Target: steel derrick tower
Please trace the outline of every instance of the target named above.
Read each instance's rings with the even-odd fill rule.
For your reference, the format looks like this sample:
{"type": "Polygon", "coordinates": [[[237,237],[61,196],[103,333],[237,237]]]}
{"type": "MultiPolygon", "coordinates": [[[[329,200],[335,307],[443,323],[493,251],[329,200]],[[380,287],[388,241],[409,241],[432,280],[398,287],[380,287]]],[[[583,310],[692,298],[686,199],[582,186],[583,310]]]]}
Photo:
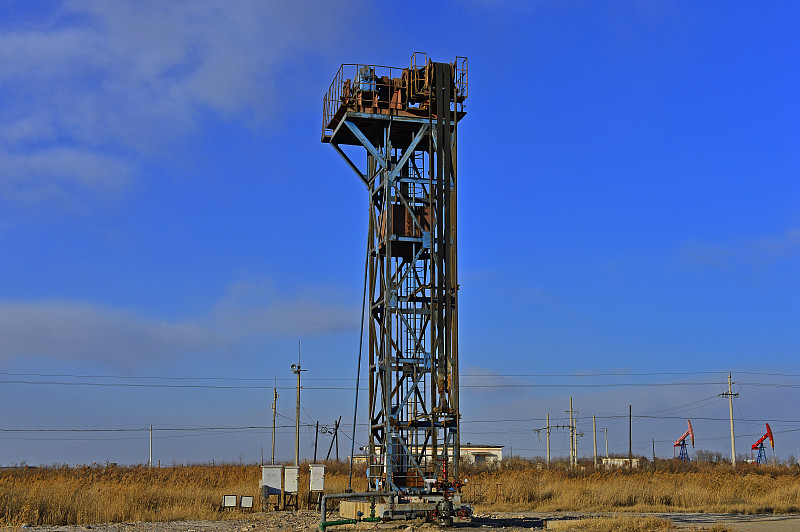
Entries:
{"type": "Polygon", "coordinates": [[[430,62],[425,54],[415,52],[408,69],[358,64],[342,64],[324,99],[322,142],[332,145],[369,191],[367,313],[369,380],[369,437],[368,470],[370,490],[414,494],[458,485],[459,429],[457,229],[457,124],[464,115],[464,101],[467,96],[467,58],[459,57],[452,63],[430,62]],[[354,151],[367,157],[355,163],[354,151]]]}

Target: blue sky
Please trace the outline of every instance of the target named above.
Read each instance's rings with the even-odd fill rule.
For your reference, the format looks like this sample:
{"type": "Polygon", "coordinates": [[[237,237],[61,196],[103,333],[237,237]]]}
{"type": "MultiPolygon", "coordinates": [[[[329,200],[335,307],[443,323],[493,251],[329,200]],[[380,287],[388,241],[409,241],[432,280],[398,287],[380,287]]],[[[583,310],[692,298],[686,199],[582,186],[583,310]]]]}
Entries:
{"type": "MultiPolygon", "coordinates": [[[[459,131],[459,239],[461,350],[463,393],[464,441],[502,444],[525,456],[545,452],[532,430],[563,414],[572,395],[585,433],[578,450],[588,454],[592,413],[608,428],[611,451],[627,452],[627,405],[633,404],[635,452],[668,456],[688,417],[697,417],[698,448],[729,452],[726,401],[718,397],[730,370],[736,383],[737,451],[746,452],[768,420],[776,431],[778,456],[800,455],[800,419],[797,415],[800,333],[800,141],[798,4],[777,1],[767,9],[748,2],[566,1],[475,1],[427,3],[319,2],[84,2],[6,2],[0,8],[0,374],[1,426],[0,463],[141,462],[147,460],[147,433],[97,430],[156,427],[154,460],[171,461],[258,460],[271,441],[266,430],[162,430],[269,425],[272,379],[278,379],[282,425],[293,425],[292,364],[300,339],[305,381],[303,423],[351,423],[367,208],[365,190],[334,151],[319,142],[322,97],[341,62],[362,62],[404,66],[418,49],[440,62],[467,55],[470,67],[468,113],[459,131]]],[[[277,458],[292,457],[292,428],[280,428],[277,458]]],[[[301,454],[311,456],[309,429],[304,426],[301,454]]]]}

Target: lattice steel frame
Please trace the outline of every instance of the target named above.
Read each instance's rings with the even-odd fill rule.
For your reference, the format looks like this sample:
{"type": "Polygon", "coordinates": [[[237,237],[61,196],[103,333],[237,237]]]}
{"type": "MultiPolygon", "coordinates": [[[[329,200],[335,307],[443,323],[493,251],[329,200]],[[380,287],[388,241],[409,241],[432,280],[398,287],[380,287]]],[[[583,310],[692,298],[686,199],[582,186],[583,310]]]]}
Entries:
{"type": "Polygon", "coordinates": [[[357,108],[347,108],[331,126],[329,141],[369,190],[368,271],[369,421],[370,425],[369,468],[370,490],[418,493],[437,481],[457,481],[459,474],[458,316],[456,163],[458,119],[462,118],[466,86],[457,82],[457,77],[465,82],[466,60],[462,64],[428,63],[425,70],[427,97],[419,98],[421,108],[428,107],[427,117],[394,115],[390,113],[359,112],[357,108]],[[357,145],[366,151],[366,171],[362,171],[343,150],[339,144],[357,145]]]}

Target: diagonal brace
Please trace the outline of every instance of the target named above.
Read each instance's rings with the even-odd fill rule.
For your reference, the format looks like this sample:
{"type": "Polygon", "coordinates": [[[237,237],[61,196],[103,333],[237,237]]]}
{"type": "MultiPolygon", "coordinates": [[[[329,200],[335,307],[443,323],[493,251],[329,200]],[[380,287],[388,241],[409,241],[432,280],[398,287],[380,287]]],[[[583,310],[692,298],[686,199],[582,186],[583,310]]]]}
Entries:
{"type": "Polygon", "coordinates": [[[365,185],[369,186],[369,182],[367,181],[366,177],[347,155],[337,144],[331,143],[330,144],[336,151],[345,161],[348,165],[356,174],[359,178],[365,185]]]}
{"type": "Polygon", "coordinates": [[[403,168],[416,147],[427,131],[428,129],[428,124],[423,124],[419,131],[415,135],[409,145],[405,150],[405,152],[395,167],[390,173],[388,178],[391,183],[403,168]]]}
{"type": "Polygon", "coordinates": [[[345,124],[362,144],[376,160],[381,167],[388,169],[385,158],[366,137],[356,125],[348,120],[344,120],[345,124]]]}

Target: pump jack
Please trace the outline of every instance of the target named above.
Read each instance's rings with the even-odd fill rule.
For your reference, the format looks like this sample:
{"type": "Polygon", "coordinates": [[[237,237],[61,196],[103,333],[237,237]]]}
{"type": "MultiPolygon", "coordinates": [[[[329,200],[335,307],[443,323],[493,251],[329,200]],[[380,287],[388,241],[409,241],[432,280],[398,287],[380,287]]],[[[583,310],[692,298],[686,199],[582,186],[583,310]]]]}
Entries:
{"type": "Polygon", "coordinates": [[[690,435],[691,439],[693,449],[695,445],[695,439],[692,425],[690,420],[687,420],[688,430],[674,443],[674,447],[680,447],[678,459],[684,462],[688,462],[689,458],[685,439],[690,435]]]}
{"type": "Polygon", "coordinates": [[[773,433],[768,423],[766,423],[766,433],[756,442],[751,446],[751,454],[753,450],[758,450],[758,453],[756,463],[760,465],[765,464],[767,460],[765,449],[764,442],[768,437],[773,450],[774,452],[774,440],[773,433]]]}

